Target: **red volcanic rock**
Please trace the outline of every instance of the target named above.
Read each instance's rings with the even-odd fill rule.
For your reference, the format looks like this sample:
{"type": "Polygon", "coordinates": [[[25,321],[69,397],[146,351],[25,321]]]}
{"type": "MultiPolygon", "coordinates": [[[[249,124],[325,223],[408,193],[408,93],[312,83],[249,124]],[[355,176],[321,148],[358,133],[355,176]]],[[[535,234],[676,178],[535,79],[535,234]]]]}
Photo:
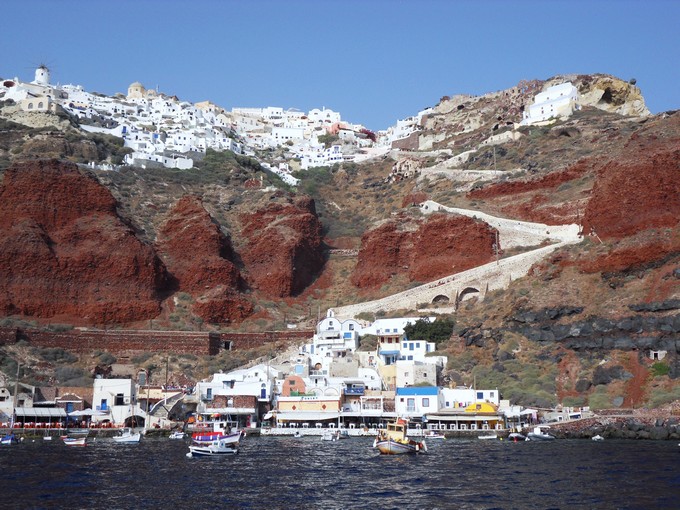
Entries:
{"type": "Polygon", "coordinates": [[[406,230],[396,221],[391,221],[363,234],[361,241],[361,247],[359,251],[357,264],[350,278],[351,283],[357,287],[364,288],[376,287],[389,280],[392,275],[405,272],[409,267],[413,251],[413,232],[406,230]]]}
{"type": "Polygon", "coordinates": [[[6,170],[0,192],[0,313],[41,317],[68,316],[85,323],[98,324],[130,322],[155,317],[160,311],[160,292],[166,284],[166,270],[151,247],[141,242],[117,214],[115,198],[90,175],[81,173],[76,165],[52,160],[44,160],[18,164],[6,170]]]}
{"type": "Polygon", "coordinates": [[[424,221],[391,221],[363,235],[356,268],[351,277],[351,282],[356,286],[362,288],[375,287],[388,281],[392,275],[407,274],[409,281],[429,281],[472,268],[491,261],[494,255],[495,230],[482,221],[464,216],[435,214],[424,221]]]}
{"type": "Polygon", "coordinates": [[[680,150],[677,144],[668,148],[664,147],[658,148],[652,147],[626,154],[602,166],[598,172],[596,181],[583,220],[584,233],[589,233],[594,230],[601,239],[620,239],[648,229],[669,228],[677,227],[680,220],[680,150]]]}
{"type": "Polygon", "coordinates": [[[207,288],[223,285],[233,290],[239,290],[240,272],[231,260],[234,256],[230,239],[226,236],[204,208],[200,199],[195,196],[185,196],[178,201],[169,213],[165,222],[158,232],[156,242],[158,251],[172,275],[177,279],[180,290],[193,294],[201,293],[207,288]]]}
{"type": "Polygon", "coordinates": [[[158,251],[178,285],[179,290],[191,294],[197,298],[193,311],[209,323],[240,322],[252,312],[252,305],[238,294],[241,286],[241,273],[232,261],[234,255],[230,239],[222,232],[218,224],[214,222],[197,196],[185,196],[179,200],[169,214],[157,237],[158,251]]]}
{"type": "Polygon", "coordinates": [[[289,297],[299,293],[312,282],[322,268],[324,261],[320,222],[317,216],[314,202],[311,198],[303,197],[290,204],[271,204],[267,207],[254,213],[240,216],[243,227],[242,234],[247,240],[245,248],[241,255],[249,276],[249,281],[263,293],[272,297],[289,297]]]}

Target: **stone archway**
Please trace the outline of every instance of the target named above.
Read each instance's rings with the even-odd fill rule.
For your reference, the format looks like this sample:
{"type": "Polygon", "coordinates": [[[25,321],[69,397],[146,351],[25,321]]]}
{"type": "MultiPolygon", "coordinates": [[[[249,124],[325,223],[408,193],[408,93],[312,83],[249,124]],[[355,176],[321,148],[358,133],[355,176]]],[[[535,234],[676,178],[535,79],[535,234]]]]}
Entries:
{"type": "Polygon", "coordinates": [[[448,296],[441,294],[439,294],[432,299],[432,304],[443,304],[448,303],[450,302],[450,298],[448,296]]]}
{"type": "Polygon", "coordinates": [[[479,290],[473,287],[466,287],[458,294],[456,302],[456,307],[465,300],[470,299],[479,295],[479,290]]]}

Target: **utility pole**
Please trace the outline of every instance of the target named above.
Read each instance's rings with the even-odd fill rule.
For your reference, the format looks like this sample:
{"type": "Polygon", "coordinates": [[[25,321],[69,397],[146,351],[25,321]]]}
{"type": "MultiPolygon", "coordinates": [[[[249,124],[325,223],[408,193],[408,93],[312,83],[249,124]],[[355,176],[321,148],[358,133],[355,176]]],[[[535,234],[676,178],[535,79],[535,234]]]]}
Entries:
{"type": "Polygon", "coordinates": [[[12,414],[10,422],[10,434],[11,434],[14,426],[16,414],[16,410],[18,391],[19,380],[20,370],[20,364],[21,363],[17,362],[17,369],[15,383],[13,399],[13,403],[12,414]]]}
{"type": "Polygon", "coordinates": [[[500,252],[499,245],[499,234],[497,229],[495,232],[495,241],[493,245],[494,252],[495,252],[496,263],[498,266],[499,262],[499,250],[500,252]]]}

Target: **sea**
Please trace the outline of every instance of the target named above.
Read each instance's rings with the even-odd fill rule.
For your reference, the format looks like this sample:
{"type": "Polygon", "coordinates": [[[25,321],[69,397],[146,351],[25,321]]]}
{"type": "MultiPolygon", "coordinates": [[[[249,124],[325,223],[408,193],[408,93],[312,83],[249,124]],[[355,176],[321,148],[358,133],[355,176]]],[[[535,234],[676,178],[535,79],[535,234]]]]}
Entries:
{"type": "Polygon", "coordinates": [[[188,441],[144,437],[139,444],[119,444],[104,438],[90,438],[86,447],[68,447],[56,436],[52,441],[28,440],[21,444],[0,447],[0,509],[71,509],[328,509],[680,509],[680,446],[677,441],[587,440],[558,440],[542,442],[463,439],[428,440],[428,453],[396,456],[381,455],[372,446],[372,438],[351,438],[333,442],[314,437],[249,436],[243,441],[238,454],[226,457],[187,458],[188,441]]]}

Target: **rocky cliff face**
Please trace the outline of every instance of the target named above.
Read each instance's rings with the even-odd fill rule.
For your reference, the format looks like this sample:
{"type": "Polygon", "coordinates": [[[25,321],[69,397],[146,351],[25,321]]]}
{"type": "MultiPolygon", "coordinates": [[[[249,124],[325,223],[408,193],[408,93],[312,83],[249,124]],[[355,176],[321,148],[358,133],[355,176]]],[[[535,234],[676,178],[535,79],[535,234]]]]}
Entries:
{"type": "Polygon", "coordinates": [[[242,235],[245,239],[245,245],[241,251],[242,260],[247,270],[247,280],[255,288],[267,296],[280,298],[296,295],[312,282],[323,266],[324,260],[321,228],[313,199],[306,197],[300,197],[287,204],[272,204],[253,213],[241,215],[242,235]]]}
{"type": "Polygon", "coordinates": [[[7,315],[18,314],[48,318],[62,316],[97,324],[128,322],[155,317],[160,309],[161,293],[166,283],[166,269],[151,247],[139,241],[132,229],[116,214],[116,202],[110,192],[89,175],[82,173],[75,165],[51,160],[42,160],[14,165],[6,170],[0,193],[0,312],[7,315]]]}
{"type": "Polygon", "coordinates": [[[158,233],[157,242],[158,251],[177,283],[178,290],[192,295],[197,300],[193,307],[195,313],[206,321],[215,323],[240,322],[252,312],[253,305],[239,295],[242,285],[241,273],[233,261],[235,257],[230,239],[225,235],[203,206],[198,196],[185,196],[176,203],[158,233]]]}
{"type": "Polygon", "coordinates": [[[390,221],[363,235],[356,268],[351,277],[352,284],[360,288],[367,288],[379,286],[386,282],[394,275],[405,274],[409,281],[427,282],[492,261],[494,254],[495,230],[485,223],[465,216],[436,214],[422,221],[408,220],[404,217],[390,221]]]}

